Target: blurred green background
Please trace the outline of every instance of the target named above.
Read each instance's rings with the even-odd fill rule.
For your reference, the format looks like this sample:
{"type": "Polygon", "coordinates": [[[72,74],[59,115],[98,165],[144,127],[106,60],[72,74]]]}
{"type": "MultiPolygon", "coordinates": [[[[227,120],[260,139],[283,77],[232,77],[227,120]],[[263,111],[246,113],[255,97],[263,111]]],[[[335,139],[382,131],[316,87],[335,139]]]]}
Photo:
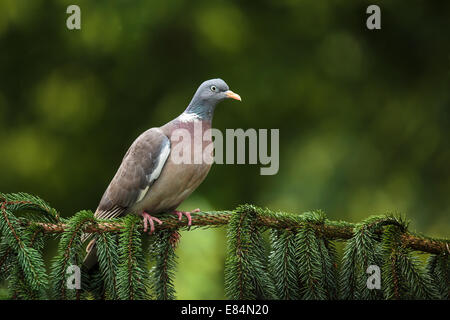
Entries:
{"type": "MultiPolygon", "coordinates": [[[[216,110],[214,124],[215,128],[280,128],[280,170],[276,176],[259,176],[259,165],[214,165],[206,180],[183,205],[183,209],[231,209],[244,202],[297,213],[322,208],[330,218],[357,222],[373,214],[402,213],[412,220],[411,229],[433,236],[444,237],[449,235],[450,153],[449,143],[450,73],[450,1],[319,1],[315,0],[205,1],[171,0],[146,1],[0,0],[0,191],[37,193],[68,217],[82,208],[94,210],[128,147],[139,134],[150,127],[162,125],[182,113],[201,81],[220,76],[244,99],[242,103],[223,102],[216,110]],[[382,30],[370,31],[365,27],[367,5],[379,3],[382,13],[382,30]],[[66,7],[77,3],[81,8],[81,31],[69,31],[66,27],[66,7]]],[[[178,298],[205,299],[223,299],[223,273],[225,253],[225,229],[184,232],[178,252],[180,261],[176,281],[178,298]]]]}

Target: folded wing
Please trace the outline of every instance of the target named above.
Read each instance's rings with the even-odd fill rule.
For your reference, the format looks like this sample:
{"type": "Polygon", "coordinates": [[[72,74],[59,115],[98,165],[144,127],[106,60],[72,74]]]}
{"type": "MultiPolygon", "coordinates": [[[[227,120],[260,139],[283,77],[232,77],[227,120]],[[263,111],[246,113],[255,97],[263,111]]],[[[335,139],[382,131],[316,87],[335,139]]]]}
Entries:
{"type": "Polygon", "coordinates": [[[125,213],[132,206],[143,199],[148,192],[151,192],[151,187],[158,178],[163,168],[170,153],[170,141],[167,136],[163,134],[161,130],[157,128],[152,128],[140,135],[134,142],[126,153],[118,170],[105,192],[95,213],[95,217],[101,219],[109,219],[118,217],[125,213]]]}

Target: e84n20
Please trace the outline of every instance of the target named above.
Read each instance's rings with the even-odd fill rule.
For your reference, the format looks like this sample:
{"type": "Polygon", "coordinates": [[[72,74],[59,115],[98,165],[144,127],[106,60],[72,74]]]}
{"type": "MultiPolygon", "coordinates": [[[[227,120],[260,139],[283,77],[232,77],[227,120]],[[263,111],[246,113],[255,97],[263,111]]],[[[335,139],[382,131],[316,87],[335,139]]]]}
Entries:
{"type": "Polygon", "coordinates": [[[243,304],[245,305],[226,305],[225,313],[228,315],[235,315],[239,314],[246,315],[267,315],[269,311],[269,307],[266,305],[247,305],[243,304]]]}

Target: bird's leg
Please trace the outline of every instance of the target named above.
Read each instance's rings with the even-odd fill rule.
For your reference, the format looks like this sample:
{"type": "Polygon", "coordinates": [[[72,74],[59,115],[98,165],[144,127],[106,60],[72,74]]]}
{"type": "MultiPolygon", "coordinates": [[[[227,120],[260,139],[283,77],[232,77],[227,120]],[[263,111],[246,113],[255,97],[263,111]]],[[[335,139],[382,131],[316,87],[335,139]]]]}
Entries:
{"type": "Polygon", "coordinates": [[[181,220],[183,215],[185,215],[187,217],[188,221],[188,225],[189,227],[192,223],[192,220],[191,213],[195,213],[200,212],[200,209],[196,208],[198,209],[196,209],[192,211],[173,211],[173,213],[177,215],[180,222],[181,220]]]}
{"type": "Polygon", "coordinates": [[[150,225],[150,230],[149,234],[151,234],[155,231],[154,222],[155,221],[161,225],[162,223],[162,221],[157,218],[152,216],[146,212],[144,210],[142,214],[144,225],[144,232],[147,232],[148,222],[150,225]]]}

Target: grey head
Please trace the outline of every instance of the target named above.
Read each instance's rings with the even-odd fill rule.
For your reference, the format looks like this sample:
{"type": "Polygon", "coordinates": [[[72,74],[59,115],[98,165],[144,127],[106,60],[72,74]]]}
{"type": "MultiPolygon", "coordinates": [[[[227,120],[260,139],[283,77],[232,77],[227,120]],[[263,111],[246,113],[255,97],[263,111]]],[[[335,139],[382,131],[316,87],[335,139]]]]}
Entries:
{"type": "Polygon", "coordinates": [[[231,91],[228,86],[223,80],[218,78],[219,79],[214,79],[208,80],[202,83],[197,90],[187,108],[184,113],[192,113],[202,119],[208,120],[212,119],[213,113],[216,105],[221,101],[228,99],[233,99],[241,101],[241,97],[237,94],[231,91]]]}

